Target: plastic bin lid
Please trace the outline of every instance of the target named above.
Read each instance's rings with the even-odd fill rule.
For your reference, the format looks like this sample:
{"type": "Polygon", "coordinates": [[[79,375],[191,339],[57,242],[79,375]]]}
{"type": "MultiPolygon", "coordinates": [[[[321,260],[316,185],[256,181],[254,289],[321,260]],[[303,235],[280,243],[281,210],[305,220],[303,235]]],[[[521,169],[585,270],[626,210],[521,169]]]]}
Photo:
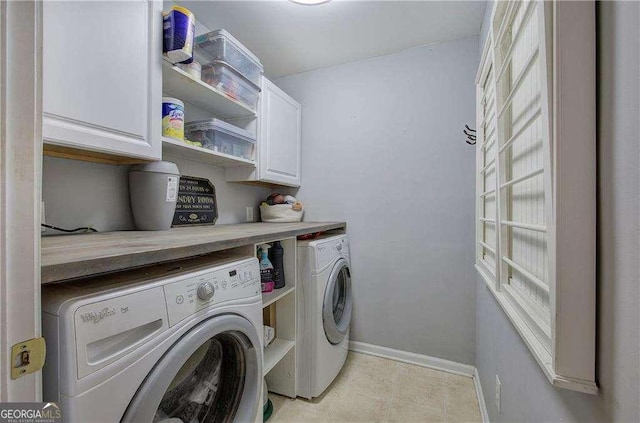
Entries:
{"type": "Polygon", "coordinates": [[[179,170],[176,164],[172,162],[162,161],[148,163],[132,165],[129,171],[135,171],[156,173],[171,174],[180,176],[179,170]]]}
{"type": "Polygon", "coordinates": [[[224,61],[220,60],[214,60],[204,66],[209,66],[209,65],[216,67],[216,66],[221,67],[224,69],[229,69],[234,75],[238,77],[247,84],[249,84],[259,92],[263,91],[260,86],[248,78],[238,70],[228,63],[224,61]]]}
{"type": "Polygon", "coordinates": [[[210,119],[186,122],[185,125],[185,129],[192,130],[199,126],[208,129],[220,131],[240,138],[248,142],[255,143],[256,137],[254,134],[248,131],[237,127],[227,122],[214,118],[215,119],[210,119]]]}
{"type": "Polygon", "coordinates": [[[257,64],[260,68],[264,68],[258,57],[254,55],[251,51],[227,31],[223,29],[220,29],[203,34],[195,38],[205,37],[205,35],[208,39],[221,38],[225,38],[228,40],[257,64]]]}

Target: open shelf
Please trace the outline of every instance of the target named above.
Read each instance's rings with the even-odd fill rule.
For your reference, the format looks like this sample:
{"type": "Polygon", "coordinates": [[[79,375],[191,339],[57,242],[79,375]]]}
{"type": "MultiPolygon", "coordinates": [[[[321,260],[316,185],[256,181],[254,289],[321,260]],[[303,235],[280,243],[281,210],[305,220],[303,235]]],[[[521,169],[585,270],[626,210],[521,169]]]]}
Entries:
{"type": "Polygon", "coordinates": [[[296,397],[295,381],[296,377],[296,352],[295,345],[297,337],[297,303],[298,287],[296,264],[297,266],[297,241],[295,237],[286,237],[278,236],[264,242],[254,244],[254,249],[249,253],[254,254],[259,245],[279,241],[284,249],[283,264],[283,272],[286,284],[283,288],[262,295],[264,324],[274,327],[276,339],[264,350],[263,366],[265,379],[270,391],[292,398],[296,397]]]}
{"type": "Polygon", "coordinates": [[[263,293],[262,298],[263,308],[268,306],[282,298],[295,290],[295,286],[291,285],[286,285],[284,288],[276,289],[269,293],[263,293]]]}
{"type": "Polygon", "coordinates": [[[213,164],[225,167],[255,167],[255,161],[250,160],[239,157],[218,152],[201,147],[190,145],[174,139],[162,137],[162,149],[163,155],[167,154],[172,156],[190,160],[213,164]]]}
{"type": "Polygon", "coordinates": [[[209,85],[198,79],[193,78],[190,74],[175,66],[163,60],[163,92],[167,95],[177,98],[184,102],[190,103],[203,110],[207,111],[220,118],[224,119],[240,117],[256,117],[256,112],[242,103],[234,99],[229,97],[221,91],[209,85]]]}
{"type": "Polygon", "coordinates": [[[264,358],[263,375],[265,375],[271,371],[286,355],[295,345],[295,342],[290,340],[279,338],[275,338],[269,346],[264,349],[264,358]]]}

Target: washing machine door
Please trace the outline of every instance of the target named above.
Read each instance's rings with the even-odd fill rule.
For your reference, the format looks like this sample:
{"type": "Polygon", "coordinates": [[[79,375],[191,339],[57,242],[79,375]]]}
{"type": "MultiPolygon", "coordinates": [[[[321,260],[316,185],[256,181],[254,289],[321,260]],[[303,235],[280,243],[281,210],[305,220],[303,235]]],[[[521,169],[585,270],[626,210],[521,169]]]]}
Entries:
{"type": "Polygon", "coordinates": [[[182,336],[164,355],[145,379],[124,414],[122,421],[134,423],[145,422],[186,422],[254,422],[261,401],[259,397],[262,381],[262,359],[259,339],[254,326],[247,320],[239,316],[229,314],[210,318],[200,323],[182,336]]]}
{"type": "Polygon", "coordinates": [[[352,311],[352,299],[351,278],[349,265],[346,259],[340,259],[335,264],[330,274],[325,290],[322,310],[324,331],[328,341],[333,344],[339,344],[347,336],[350,324],[352,311]]]}

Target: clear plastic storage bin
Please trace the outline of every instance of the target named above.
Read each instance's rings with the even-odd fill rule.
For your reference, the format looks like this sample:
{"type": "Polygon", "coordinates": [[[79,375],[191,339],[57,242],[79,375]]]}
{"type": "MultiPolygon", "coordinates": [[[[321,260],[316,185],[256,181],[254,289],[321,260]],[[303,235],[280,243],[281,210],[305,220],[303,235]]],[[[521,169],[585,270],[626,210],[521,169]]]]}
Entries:
{"type": "Polygon", "coordinates": [[[239,101],[255,111],[256,109],[260,91],[259,87],[241,75],[225,62],[217,61],[202,66],[202,81],[218,89],[231,98],[239,101]]]}
{"type": "Polygon", "coordinates": [[[216,61],[221,61],[226,63],[237,71],[255,85],[259,86],[260,82],[260,76],[263,72],[263,67],[258,58],[254,55],[234,37],[225,30],[217,30],[196,37],[194,53],[197,59],[201,63],[210,63],[216,61]]]}
{"type": "Polygon", "coordinates": [[[248,131],[241,129],[218,119],[208,119],[206,120],[193,121],[185,123],[185,136],[191,141],[200,142],[204,148],[245,159],[254,160],[254,154],[256,138],[253,134],[248,131]]]}

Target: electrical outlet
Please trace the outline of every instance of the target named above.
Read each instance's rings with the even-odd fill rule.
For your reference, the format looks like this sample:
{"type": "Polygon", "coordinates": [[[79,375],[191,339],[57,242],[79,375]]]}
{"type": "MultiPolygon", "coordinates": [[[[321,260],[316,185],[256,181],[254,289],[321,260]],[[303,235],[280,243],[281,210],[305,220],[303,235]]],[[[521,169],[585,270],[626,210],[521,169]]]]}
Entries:
{"type": "Polygon", "coordinates": [[[501,383],[499,378],[497,374],[496,376],[495,393],[495,402],[498,413],[499,414],[501,414],[501,383]]]}
{"type": "Polygon", "coordinates": [[[254,207],[251,207],[247,206],[246,209],[246,221],[249,222],[254,222],[254,207]]]}

